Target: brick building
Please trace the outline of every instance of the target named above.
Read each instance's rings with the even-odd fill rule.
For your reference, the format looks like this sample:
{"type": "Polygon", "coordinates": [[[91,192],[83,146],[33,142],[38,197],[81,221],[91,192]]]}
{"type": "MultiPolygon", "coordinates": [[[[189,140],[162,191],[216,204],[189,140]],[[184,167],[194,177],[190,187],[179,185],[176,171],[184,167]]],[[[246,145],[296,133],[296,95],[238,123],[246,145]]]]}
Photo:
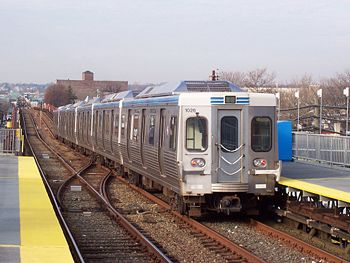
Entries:
{"type": "Polygon", "coordinates": [[[56,84],[65,86],[66,87],[71,87],[73,91],[79,100],[84,100],[88,96],[93,97],[97,95],[97,90],[101,91],[101,95],[111,93],[116,93],[122,91],[128,90],[128,81],[98,81],[94,80],[94,73],[90,71],[86,71],[82,73],[82,80],[56,80],[56,84]]]}

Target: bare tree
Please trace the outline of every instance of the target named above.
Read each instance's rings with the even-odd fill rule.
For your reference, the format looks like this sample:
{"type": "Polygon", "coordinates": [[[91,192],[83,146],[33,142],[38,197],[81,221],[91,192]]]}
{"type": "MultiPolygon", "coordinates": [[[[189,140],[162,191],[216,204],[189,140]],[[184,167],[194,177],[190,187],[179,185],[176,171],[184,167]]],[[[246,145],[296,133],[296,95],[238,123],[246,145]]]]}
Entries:
{"type": "Polygon", "coordinates": [[[46,89],[44,99],[45,103],[48,103],[57,107],[68,104],[73,103],[75,95],[73,94],[72,89],[67,88],[63,85],[53,84],[46,89]]]}
{"type": "Polygon", "coordinates": [[[258,91],[259,88],[269,87],[274,86],[276,76],[275,73],[272,73],[268,72],[267,68],[257,68],[257,69],[250,71],[246,73],[245,84],[245,86],[249,88],[254,89],[254,91],[258,91]]]}
{"type": "Polygon", "coordinates": [[[240,87],[244,87],[245,85],[246,73],[238,71],[234,71],[230,72],[221,72],[220,75],[220,79],[229,81],[240,87]]]}
{"type": "MultiPolygon", "coordinates": [[[[263,88],[272,87],[275,85],[275,73],[271,73],[266,69],[268,68],[258,68],[247,72],[236,71],[232,71],[222,72],[220,77],[221,79],[230,81],[239,86],[247,88],[251,91],[257,92],[261,92],[262,87],[263,88]]],[[[262,90],[265,91],[267,90],[262,90]]]]}
{"type": "Polygon", "coordinates": [[[344,105],[345,101],[345,98],[343,94],[343,89],[347,87],[350,87],[350,71],[346,71],[342,73],[337,73],[335,76],[328,79],[326,79],[321,82],[321,86],[323,90],[324,103],[330,105],[335,105],[339,106],[344,105]]]}

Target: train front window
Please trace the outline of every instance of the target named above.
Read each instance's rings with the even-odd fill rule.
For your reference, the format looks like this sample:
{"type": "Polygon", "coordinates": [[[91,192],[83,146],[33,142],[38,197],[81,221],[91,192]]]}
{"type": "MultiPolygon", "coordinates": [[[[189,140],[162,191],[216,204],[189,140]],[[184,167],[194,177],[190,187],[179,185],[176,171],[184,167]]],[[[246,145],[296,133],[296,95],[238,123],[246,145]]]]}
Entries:
{"type": "Polygon", "coordinates": [[[186,124],[186,149],[190,151],[205,151],[207,148],[208,144],[207,133],[208,135],[207,128],[207,122],[205,118],[201,117],[192,117],[187,119],[186,124]]]}
{"type": "Polygon", "coordinates": [[[256,117],[252,119],[251,130],[251,146],[253,151],[258,152],[267,152],[271,150],[272,146],[272,122],[270,118],[268,117],[256,117]]]}
{"type": "Polygon", "coordinates": [[[226,116],[221,119],[221,139],[222,151],[227,152],[235,150],[238,146],[238,121],[236,117],[230,116],[226,116]]]}

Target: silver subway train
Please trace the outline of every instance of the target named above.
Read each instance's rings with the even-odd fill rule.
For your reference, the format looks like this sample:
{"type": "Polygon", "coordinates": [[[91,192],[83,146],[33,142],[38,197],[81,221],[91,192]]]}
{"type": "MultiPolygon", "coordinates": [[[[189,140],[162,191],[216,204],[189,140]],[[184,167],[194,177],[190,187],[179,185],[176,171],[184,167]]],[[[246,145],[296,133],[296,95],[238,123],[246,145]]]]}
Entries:
{"type": "Polygon", "coordinates": [[[113,94],[103,99],[98,98],[61,107],[54,114],[55,132],[58,138],[89,154],[94,154],[126,176],[134,183],[148,189],[159,190],[166,194],[174,207],[181,212],[195,217],[206,211],[213,211],[229,213],[242,211],[254,212],[260,203],[274,195],[275,182],[279,179],[280,166],[278,160],[275,112],[276,100],[273,94],[246,93],[228,81],[183,81],[178,84],[169,84],[148,87],[136,96],[130,91],[113,94]]]}

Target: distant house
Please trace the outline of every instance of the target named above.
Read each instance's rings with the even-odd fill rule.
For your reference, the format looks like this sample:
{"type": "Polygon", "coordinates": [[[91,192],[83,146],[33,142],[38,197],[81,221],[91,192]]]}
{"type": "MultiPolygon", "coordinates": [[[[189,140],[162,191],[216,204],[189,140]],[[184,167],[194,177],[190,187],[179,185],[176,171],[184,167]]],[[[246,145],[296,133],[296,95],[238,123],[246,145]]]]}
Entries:
{"type": "Polygon", "coordinates": [[[71,87],[74,93],[80,101],[86,98],[87,95],[92,97],[96,96],[98,91],[103,94],[114,93],[127,90],[128,88],[128,81],[98,81],[94,80],[94,73],[90,71],[86,71],[82,73],[82,80],[57,80],[55,84],[61,85],[67,87],[71,87]]]}

